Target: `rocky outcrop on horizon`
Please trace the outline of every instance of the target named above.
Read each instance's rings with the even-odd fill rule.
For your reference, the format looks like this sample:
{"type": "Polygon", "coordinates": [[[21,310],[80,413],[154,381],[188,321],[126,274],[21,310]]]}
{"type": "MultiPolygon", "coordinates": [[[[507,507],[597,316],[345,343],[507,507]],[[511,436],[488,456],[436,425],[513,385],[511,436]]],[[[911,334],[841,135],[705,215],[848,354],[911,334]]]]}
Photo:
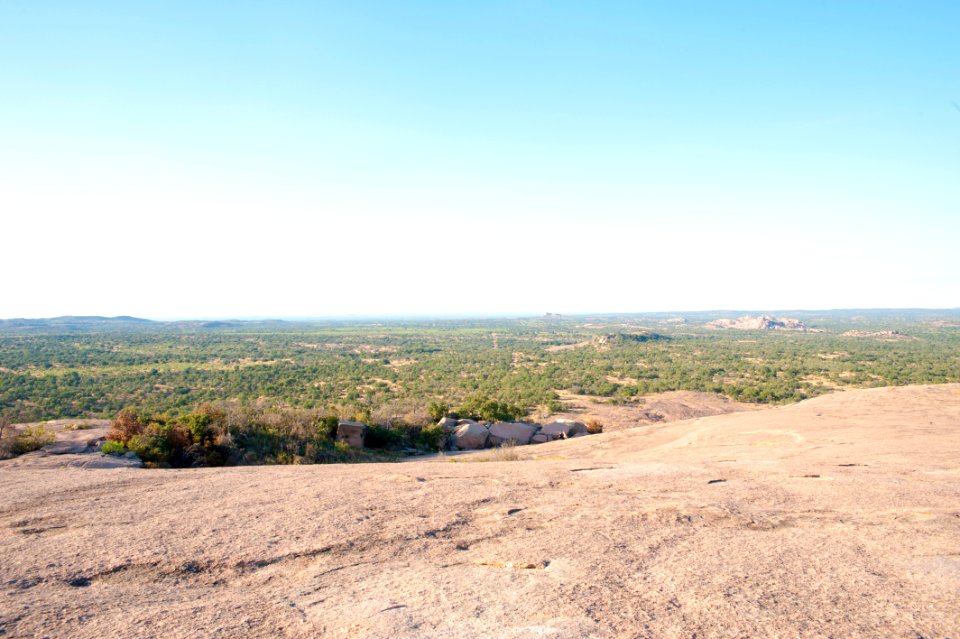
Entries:
{"type": "Polygon", "coordinates": [[[802,320],[791,318],[777,318],[766,315],[760,316],[745,316],[735,319],[718,319],[705,324],[706,328],[717,329],[760,330],[776,330],[809,331],[816,329],[809,329],[802,320]]]}

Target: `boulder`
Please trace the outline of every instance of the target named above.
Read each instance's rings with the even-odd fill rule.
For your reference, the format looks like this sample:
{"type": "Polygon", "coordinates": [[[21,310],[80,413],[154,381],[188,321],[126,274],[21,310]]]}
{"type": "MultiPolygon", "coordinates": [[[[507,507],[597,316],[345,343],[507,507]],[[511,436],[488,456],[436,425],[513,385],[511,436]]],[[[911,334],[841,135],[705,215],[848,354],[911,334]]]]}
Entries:
{"type": "MultiPolygon", "coordinates": [[[[485,448],[488,444],[490,436],[490,432],[486,427],[475,422],[470,423],[463,423],[454,431],[453,438],[455,447],[461,450],[478,449],[485,448]]],[[[473,420],[465,420],[469,422],[473,420]]]]}
{"type": "Polygon", "coordinates": [[[539,429],[538,425],[522,422],[496,422],[490,428],[490,441],[492,446],[497,446],[507,441],[511,440],[520,445],[526,445],[530,443],[532,438],[539,429]]]}
{"type": "Polygon", "coordinates": [[[449,433],[456,429],[459,424],[458,420],[454,418],[448,417],[443,417],[437,424],[445,433],[449,433]]]}
{"type": "Polygon", "coordinates": [[[367,426],[361,422],[341,421],[338,425],[336,437],[336,441],[344,441],[352,448],[363,448],[364,444],[367,426]]]}
{"type": "Polygon", "coordinates": [[[531,444],[535,444],[546,443],[560,438],[549,434],[541,432],[537,432],[531,439],[531,444]]]}
{"type": "Polygon", "coordinates": [[[556,438],[569,438],[581,434],[589,434],[588,428],[581,422],[568,419],[559,419],[543,426],[541,432],[554,436],[556,438]]]}

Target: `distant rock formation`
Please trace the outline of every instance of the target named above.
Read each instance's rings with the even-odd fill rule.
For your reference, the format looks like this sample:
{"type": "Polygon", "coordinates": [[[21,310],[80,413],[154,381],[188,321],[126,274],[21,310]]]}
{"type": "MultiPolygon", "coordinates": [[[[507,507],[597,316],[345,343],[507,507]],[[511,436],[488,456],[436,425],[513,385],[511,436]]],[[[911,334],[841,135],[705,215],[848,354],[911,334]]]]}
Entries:
{"type": "Polygon", "coordinates": [[[786,318],[775,318],[771,316],[763,315],[761,316],[744,316],[737,319],[718,319],[705,324],[706,328],[717,329],[760,330],[778,330],[807,331],[811,330],[800,319],[786,318]]]}

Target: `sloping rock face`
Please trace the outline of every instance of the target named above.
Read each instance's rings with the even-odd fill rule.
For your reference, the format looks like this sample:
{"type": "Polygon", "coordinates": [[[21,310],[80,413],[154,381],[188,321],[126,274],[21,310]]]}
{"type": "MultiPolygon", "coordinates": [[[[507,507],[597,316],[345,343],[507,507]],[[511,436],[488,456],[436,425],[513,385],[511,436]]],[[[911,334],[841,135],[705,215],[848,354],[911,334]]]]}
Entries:
{"type": "MultiPolygon", "coordinates": [[[[332,464],[219,468],[214,470],[49,470],[15,465],[21,458],[0,462],[0,602],[0,638],[68,638],[311,639],[384,638],[399,639],[753,638],[960,637],[957,541],[960,537],[957,425],[960,421],[960,384],[845,391],[778,408],[566,440],[543,449],[522,449],[521,459],[504,463],[453,463],[439,457],[398,464],[332,464]]],[[[63,462],[65,455],[46,455],[42,459],[63,462]]]]}
{"type": "Polygon", "coordinates": [[[566,419],[560,419],[544,425],[541,429],[540,433],[554,439],[568,438],[576,436],[580,434],[587,434],[589,431],[585,424],[578,421],[566,419]]]}
{"type": "Polygon", "coordinates": [[[455,447],[461,450],[479,449],[484,448],[488,445],[490,438],[490,432],[488,428],[471,420],[462,420],[460,426],[454,431],[453,438],[453,442],[455,447]]]}
{"type": "Polygon", "coordinates": [[[121,456],[104,454],[99,452],[67,453],[50,454],[44,451],[40,450],[0,462],[3,468],[60,469],[73,468],[96,469],[143,468],[143,463],[135,453],[129,452],[121,456]]]}
{"type": "Polygon", "coordinates": [[[496,422],[490,428],[490,439],[491,445],[496,446],[511,440],[520,445],[525,445],[530,444],[532,439],[539,429],[538,425],[522,422],[496,422]]]}
{"type": "Polygon", "coordinates": [[[338,424],[336,437],[337,441],[345,441],[351,448],[363,448],[364,446],[366,431],[367,428],[365,424],[357,422],[343,421],[338,424]]]}
{"type": "Polygon", "coordinates": [[[117,468],[142,468],[144,464],[140,458],[132,451],[128,451],[122,456],[109,455],[105,454],[93,455],[88,455],[89,459],[85,460],[78,464],[80,467],[92,469],[117,468]]]}
{"type": "Polygon", "coordinates": [[[106,437],[94,435],[83,431],[78,431],[73,433],[67,432],[58,433],[58,437],[56,442],[41,449],[48,454],[56,455],[63,454],[78,454],[94,452],[98,451],[106,437]]]}

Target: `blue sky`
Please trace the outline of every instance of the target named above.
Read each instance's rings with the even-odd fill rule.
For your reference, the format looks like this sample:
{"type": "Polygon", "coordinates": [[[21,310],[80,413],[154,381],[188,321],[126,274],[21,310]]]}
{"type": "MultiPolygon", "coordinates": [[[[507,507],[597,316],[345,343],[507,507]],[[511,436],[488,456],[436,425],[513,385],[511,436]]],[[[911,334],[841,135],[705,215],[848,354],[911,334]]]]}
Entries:
{"type": "Polygon", "coordinates": [[[402,2],[7,2],[0,2],[0,200],[7,243],[0,260],[6,275],[0,317],[70,314],[135,314],[149,317],[630,311],[747,308],[957,306],[960,287],[960,106],[960,4],[953,2],[402,2]]]}

